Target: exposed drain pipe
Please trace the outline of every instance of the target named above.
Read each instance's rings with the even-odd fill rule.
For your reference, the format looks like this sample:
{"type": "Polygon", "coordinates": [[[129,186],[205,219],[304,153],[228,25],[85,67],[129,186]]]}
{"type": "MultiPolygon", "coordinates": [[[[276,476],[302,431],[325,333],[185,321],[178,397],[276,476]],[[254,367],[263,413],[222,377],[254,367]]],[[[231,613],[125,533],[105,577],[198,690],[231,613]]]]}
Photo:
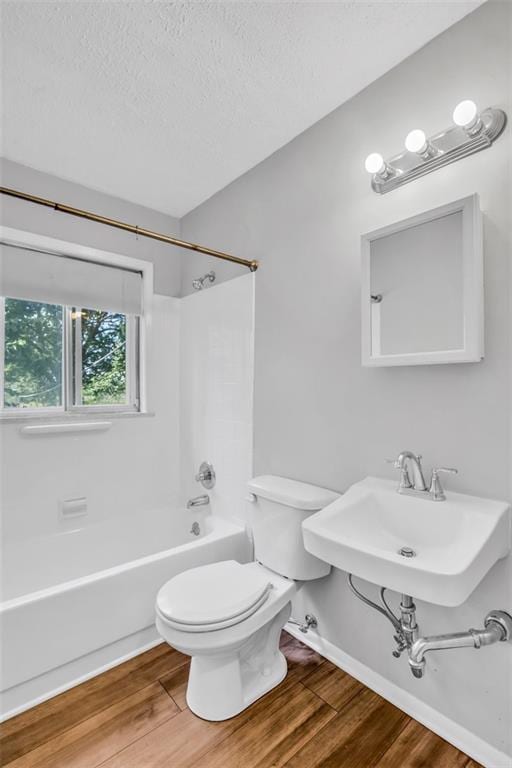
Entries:
{"type": "Polygon", "coordinates": [[[419,632],[415,614],[416,608],[411,596],[402,593],[400,607],[400,619],[391,611],[385,597],[386,588],[380,588],[381,606],[364,596],[354,585],[352,574],[348,574],[348,582],[353,593],[366,604],[383,614],[390,620],[396,632],[394,637],[397,647],[392,653],[395,658],[399,658],[402,652],[407,650],[409,663],[412,674],[417,678],[423,678],[426,663],[424,658],[426,653],[433,650],[442,650],[467,647],[479,648],[499,642],[512,640],[512,616],[502,610],[493,610],[488,613],[484,621],[484,629],[479,630],[471,629],[465,632],[453,633],[434,636],[418,637],[419,632]]]}
{"type": "Polygon", "coordinates": [[[466,632],[454,633],[418,638],[413,644],[409,652],[409,664],[414,677],[419,678],[423,677],[425,666],[425,654],[430,651],[468,647],[472,647],[476,649],[499,642],[507,641],[512,638],[512,617],[504,611],[494,610],[488,613],[484,621],[485,629],[478,630],[470,629],[466,632]]]}

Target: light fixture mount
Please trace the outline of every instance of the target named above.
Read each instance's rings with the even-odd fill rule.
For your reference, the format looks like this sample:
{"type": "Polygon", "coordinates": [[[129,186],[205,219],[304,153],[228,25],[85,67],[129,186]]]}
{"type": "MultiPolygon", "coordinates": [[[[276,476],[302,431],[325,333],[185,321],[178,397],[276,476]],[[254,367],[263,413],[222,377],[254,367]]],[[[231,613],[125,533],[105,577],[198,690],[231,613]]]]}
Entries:
{"type": "Polygon", "coordinates": [[[478,120],[481,125],[475,134],[473,127],[454,125],[442,131],[427,138],[427,145],[433,149],[421,155],[416,152],[404,151],[386,160],[384,166],[393,172],[386,176],[376,173],[372,175],[371,186],[376,193],[383,194],[438,169],[490,146],[493,142],[502,132],[506,124],[506,115],[503,110],[489,107],[478,114],[478,120]]]}

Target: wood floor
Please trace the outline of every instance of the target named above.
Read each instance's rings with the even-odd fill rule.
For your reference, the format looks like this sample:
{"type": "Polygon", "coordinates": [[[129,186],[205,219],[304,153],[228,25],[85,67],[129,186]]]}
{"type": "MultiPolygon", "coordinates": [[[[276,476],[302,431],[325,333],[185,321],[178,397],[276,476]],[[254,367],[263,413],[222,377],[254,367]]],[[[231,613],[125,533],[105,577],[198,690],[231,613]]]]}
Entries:
{"type": "Polygon", "coordinates": [[[237,717],[221,723],[206,722],[196,717],[186,708],[185,694],[189,658],[163,644],[4,723],[0,729],[1,765],[11,768],[220,768],[418,768],[480,768],[475,762],[289,635],[283,632],[281,646],[288,660],[289,674],[279,686],[237,717]]]}

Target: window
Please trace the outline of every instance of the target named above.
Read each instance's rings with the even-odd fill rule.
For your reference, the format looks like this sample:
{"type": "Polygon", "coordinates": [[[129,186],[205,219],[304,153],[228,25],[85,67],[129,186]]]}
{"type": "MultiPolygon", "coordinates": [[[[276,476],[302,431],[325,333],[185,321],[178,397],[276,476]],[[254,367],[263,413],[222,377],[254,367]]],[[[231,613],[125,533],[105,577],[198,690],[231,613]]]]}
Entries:
{"type": "Polygon", "coordinates": [[[74,348],[74,391],[75,404],[90,405],[116,404],[120,405],[128,403],[126,338],[127,332],[127,317],[121,314],[89,309],[76,310],[72,311],[74,348]]]}
{"type": "Polygon", "coordinates": [[[12,413],[16,410],[94,410],[138,410],[137,346],[138,318],[104,310],[82,309],[5,297],[3,301],[4,330],[3,389],[3,411],[12,413]]]}
{"type": "Polygon", "coordinates": [[[62,406],[63,398],[62,364],[63,356],[63,308],[56,305],[18,299],[6,298],[3,307],[5,320],[4,363],[4,385],[3,408],[46,408],[62,406]]]}
{"type": "Polygon", "coordinates": [[[139,411],[139,344],[142,307],[141,274],[118,268],[1,245],[2,293],[0,300],[0,340],[3,351],[0,355],[0,407],[3,415],[107,411],[139,411]],[[69,298],[80,298],[80,302],[70,302],[69,298]]]}

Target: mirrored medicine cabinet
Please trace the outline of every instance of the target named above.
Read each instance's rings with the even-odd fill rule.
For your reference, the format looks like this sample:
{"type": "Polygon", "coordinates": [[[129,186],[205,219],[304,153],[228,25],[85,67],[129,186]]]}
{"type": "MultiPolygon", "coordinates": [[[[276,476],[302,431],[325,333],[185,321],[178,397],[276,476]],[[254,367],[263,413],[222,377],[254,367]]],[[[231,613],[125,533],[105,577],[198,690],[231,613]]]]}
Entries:
{"type": "Polygon", "coordinates": [[[362,362],[364,366],[400,366],[481,361],[483,357],[483,259],[481,214],[478,195],[475,194],[362,235],[362,362]]]}

